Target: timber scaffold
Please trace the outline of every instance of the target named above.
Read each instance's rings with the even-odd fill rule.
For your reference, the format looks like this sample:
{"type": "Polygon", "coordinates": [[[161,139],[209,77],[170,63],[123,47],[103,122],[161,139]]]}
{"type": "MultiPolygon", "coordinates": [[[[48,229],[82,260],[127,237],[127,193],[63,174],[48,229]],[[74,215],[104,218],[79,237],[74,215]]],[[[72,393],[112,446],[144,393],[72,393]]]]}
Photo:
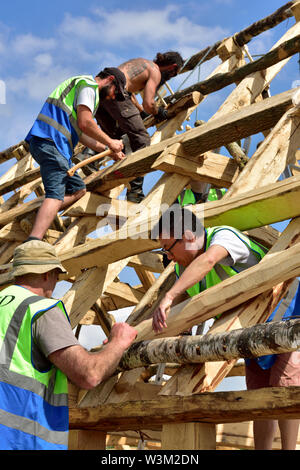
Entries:
{"type": "MultiPolygon", "coordinates": [[[[145,121],[148,128],[154,128],[150,146],[128,155],[126,159],[111,165],[104,161],[98,171],[87,176],[79,170],[87,186],[87,195],[58,215],[43,239],[55,246],[68,274],[65,280],[68,288],[62,298],[78,337],[83,326],[99,325],[107,336],[115,320],[114,312],[127,307],[133,307],[126,321],[138,330],[136,341],[124,355],[116,373],[104,383],[90,391],[79,390],[70,383],[70,449],[165,449],[229,449],[254,448],[250,422],[254,420],[300,418],[300,389],[296,387],[216,392],[223,378],[244,375],[244,367],[238,359],[300,349],[299,321],[282,322],[280,317],[295,292],[300,274],[300,101],[300,89],[293,88],[271,96],[270,84],[292,57],[300,52],[300,1],[291,1],[275,12],[238,33],[202,50],[186,61],[182,73],[190,72],[208,60],[219,57],[220,63],[206,80],[175,93],[169,88],[163,99],[168,107],[170,119],[156,126],[151,116],[145,121]],[[164,267],[157,240],[150,238],[151,229],[160,217],[160,208],[171,205],[192,180],[228,189],[221,200],[203,203],[205,226],[231,225],[248,234],[269,248],[269,252],[259,264],[171,308],[167,328],[159,336],[152,333],[151,314],[175,280],[174,263],[164,267]],[[253,38],[287,20],[289,28],[271,50],[257,60],[252,59],[247,45],[253,38]],[[194,128],[185,123],[196,109],[201,112],[201,104],[209,94],[222,90],[229,85],[236,86],[214,115],[207,122],[197,121],[194,128]],[[140,205],[118,199],[133,178],[155,172],[160,176],[140,205]],[[240,141],[258,134],[263,138],[250,158],[240,141]],[[139,286],[120,282],[120,272],[129,267],[133,269],[140,281],[139,286]],[[187,337],[179,335],[188,328],[201,325],[210,320],[208,333],[187,337]],[[281,302],[275,322],[264,325],[270,313],[281,302]],[[271,224],[285,221],[287,227],[279,233],[271,224]],[[95,231],[107,226],[111,232],[95,237],[95,231]],[[99,215],[98,207],[107,208],[99,215]],[[129,236],[138,232],[140,239],[129,236]]],[[[37,211],[45,197],[39,170],[35,165],[26,143],[22,142],[0,152],[0,162],[6,169],[0,178],[0,289],[12,283],[11,262],[14,249],[27,238],[37,211]],[[9,159],[13,165],[7,170],[9,159]]],[[[277,437],[273,448],[281,448],[277,437]]]]}

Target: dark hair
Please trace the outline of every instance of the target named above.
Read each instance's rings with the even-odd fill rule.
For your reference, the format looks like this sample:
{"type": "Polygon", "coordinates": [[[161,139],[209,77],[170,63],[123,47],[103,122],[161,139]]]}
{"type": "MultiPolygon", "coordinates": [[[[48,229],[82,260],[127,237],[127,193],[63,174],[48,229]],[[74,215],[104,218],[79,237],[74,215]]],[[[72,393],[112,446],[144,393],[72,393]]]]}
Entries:
{"type": "Polygon", "coordinates": [[[151,234],[151,238],[156,239],[162,236],[163,233],[171,237],[172,238],[181,239],[185,231],[189,230],[193,232],[198,239],[203,233],[203,229],[204,229],[202,220],[196,216],[194,212],[190,210],[185,207],[181,207],[179,203],[175,203],[164,212],[161,217],[157,224],[153,228],[151,234]]]}
{"type": "Polygon", "coordinates": [[[178,52],[170,51],[169,52],[161,53],[157,53],[156,57],[153,62],[157,64],[159,66],[164,66],[171,65],[175,63],[177,64],[177,70],[179,71],[182,67],[184,63],[184,61],[180,54],[178,52]]]}

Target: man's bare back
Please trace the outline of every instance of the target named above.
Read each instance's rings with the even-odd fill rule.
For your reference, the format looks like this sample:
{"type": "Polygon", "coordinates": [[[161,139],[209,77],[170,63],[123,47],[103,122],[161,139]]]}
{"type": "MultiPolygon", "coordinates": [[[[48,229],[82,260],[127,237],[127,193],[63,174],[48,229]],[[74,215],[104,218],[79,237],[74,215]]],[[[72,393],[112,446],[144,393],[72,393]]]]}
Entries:
{"type": "Polygon", "coordinates": [[[157,85],[160,83],[161,75],[159,68],[154,62],[146,59],[140,58],[135,58],[137,59],[132,59],[122,64],[117,67],[126,75],[126,88],[129,92],[133,93],[137,93],[141,92],[145,88],[147,81],[151,78],[157,85]]]}

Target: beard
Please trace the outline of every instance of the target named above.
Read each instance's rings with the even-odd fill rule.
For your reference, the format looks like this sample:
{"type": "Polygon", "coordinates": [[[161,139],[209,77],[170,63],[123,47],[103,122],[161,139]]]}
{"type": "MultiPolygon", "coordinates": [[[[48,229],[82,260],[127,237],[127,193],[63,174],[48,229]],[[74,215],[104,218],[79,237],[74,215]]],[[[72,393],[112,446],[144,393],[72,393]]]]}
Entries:
{"type": "Polygon", "coordinates": [[[99,94],[100,100],[104,100],[109,96],[110,88],[111,90],[111,85],[107,85],[103,87],[102,87],[100,91],[99,89],[99,94]]]}
{"type": "Polygon", "coordinates": [[[167,71],[161,71],[161,79],[159,85],[157,86],[157,90],[167,81],[171,78],[173,77],[173,72],[167,71]]]}

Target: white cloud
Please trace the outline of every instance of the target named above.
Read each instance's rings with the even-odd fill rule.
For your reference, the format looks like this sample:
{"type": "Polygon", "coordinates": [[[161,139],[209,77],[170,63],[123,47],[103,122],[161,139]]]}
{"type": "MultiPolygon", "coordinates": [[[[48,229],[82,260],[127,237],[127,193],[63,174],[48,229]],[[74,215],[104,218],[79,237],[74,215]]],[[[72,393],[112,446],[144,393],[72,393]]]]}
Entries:
{"type": "Polygon", "coordinates": [[[43,53],[45,54],[38,54],[35,58],[34,60],[36,65],[42,68],[47,68],[53,65],[53,59],[51,55],[49,54],[43,53]]]}
{"type": "Polygon", "coordinates": [[[56,47],[57,42],[54,38],[46,39],[35,36],[31,34],[27,34],[23,35],[19,35],[12,41],[11,46],[13,53],[24,55],[31,55],[35,53],[47,51],[52,50],[56,47]]]}
{"type": "Polygon", "coordinates": [[[198,48],[216,41],[225,37],[228,31],[221,27],[217,26],[211,28],[204,25],[195,24],[185,16],[180,16],[179,7],[172,5],[168,5],[164,9],[141,11],[131,11],[117,10],[112,13],[100,8],[94,10],[94,19],[85,16],[77,17],[67,14],[59,29],[60,33],[64,36],[72,36],[73,40],[77,38],[83,41],[97,41],[99,48],[103,44],[122,47],[129,43],[137,43],[145,47],[162,42],[167,43],[173,46],[179,46],[184,47],[191,44],[198,48]]]}

